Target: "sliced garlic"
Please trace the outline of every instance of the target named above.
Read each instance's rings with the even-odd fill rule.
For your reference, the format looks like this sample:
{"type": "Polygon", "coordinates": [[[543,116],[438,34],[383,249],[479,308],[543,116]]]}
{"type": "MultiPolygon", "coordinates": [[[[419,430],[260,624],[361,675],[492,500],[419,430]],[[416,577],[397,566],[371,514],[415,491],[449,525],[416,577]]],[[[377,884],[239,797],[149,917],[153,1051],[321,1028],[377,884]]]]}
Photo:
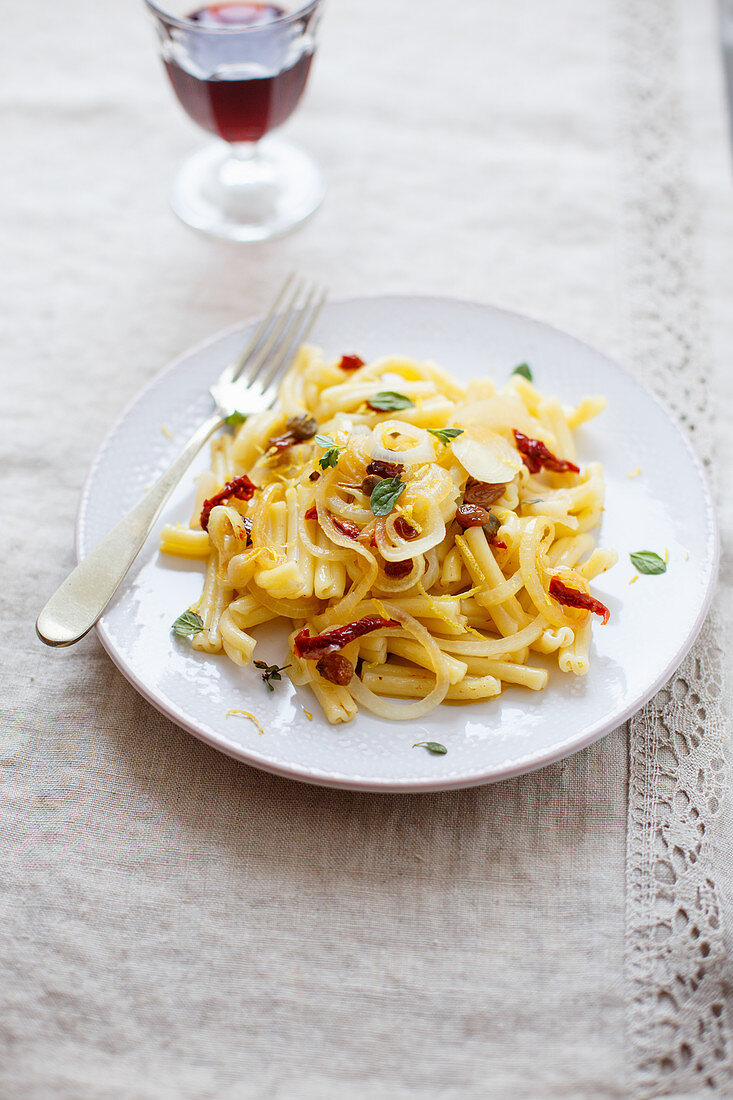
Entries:
{"type": "Polygon", "coordinates": [[[453,453],[470,476],[480,481],[495,484],[511,482],[522,467],[522,460],[516,449],[503,437],[481,423],[468,423],[461,435],[452,444],[453,453]]]}

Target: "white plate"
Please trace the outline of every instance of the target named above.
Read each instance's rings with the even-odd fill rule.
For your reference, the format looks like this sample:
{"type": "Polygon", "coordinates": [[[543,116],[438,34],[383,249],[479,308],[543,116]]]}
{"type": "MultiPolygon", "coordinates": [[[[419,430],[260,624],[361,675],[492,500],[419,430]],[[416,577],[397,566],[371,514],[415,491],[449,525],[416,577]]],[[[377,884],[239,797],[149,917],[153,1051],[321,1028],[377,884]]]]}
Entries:
{"type": "MultiPolygon", "coordinates": [[[[264,770],[317,784],[374,791],[429,791],[481,784],[535,769],[583,748],[627,719],[668,679],[694,641],[709,606],[717,570],[718,546],[714,514],[706,479],[686,437],[652,395],[616,364],[576,339],[534,320],[478,304],[425,297],[387,297],[336,302],[328,305],[311,339],[331,355],[354,351],[367,359],[389,353],[432,359],[462,378],[489,374],[501,382],[519,362],[529,361],[539,388],[571,404],[587,393],[605,393],[609,409],[578,432],[580,460],[600,459],[607,476],[607,500],[599,544],[619,550],[619,565],[593,583],[593,591],[612,611],[609,625],[594,624],[590,672],[583,679],[553,671],[545,692],[506,688],[500,698],[463,706],[443,706],[418,723],[389,722],[361,712],[352,723],[330,727],[307,689],[294,689],[286,679],[270,695],[254,668],[240,669],[223,656],[206,656],[171,634],[171,621],[200,595],[203,566],[159,555],[155,532],[98,627],[101,641],[121,671],[144,697],[175,722],[223,752],[264,770]],[[627,554],[643,548],[669,554],[668,572],[629,583],[635,572],[627,554]],[[440,740],[449,752],[438,757],[411,745],[420,740],[440,740]],[[266,732],[262,737],[248,720],[226,714],[235,708],[255,712],[266,732]]],[[[101,447],[85,486],[77,526],[77,550],[82,557],[139,497],[211,408],[206,387],[245,344],[250,323],[218,335],[171,364],[125,411],[101,447]]],[[[209,460],[203,452],[166,508],[161,522],[188,521],[194,498],[193,477],[209,460]]],[[[261,658],[284,661],[284,633],[260,627],[261,658]]]]}

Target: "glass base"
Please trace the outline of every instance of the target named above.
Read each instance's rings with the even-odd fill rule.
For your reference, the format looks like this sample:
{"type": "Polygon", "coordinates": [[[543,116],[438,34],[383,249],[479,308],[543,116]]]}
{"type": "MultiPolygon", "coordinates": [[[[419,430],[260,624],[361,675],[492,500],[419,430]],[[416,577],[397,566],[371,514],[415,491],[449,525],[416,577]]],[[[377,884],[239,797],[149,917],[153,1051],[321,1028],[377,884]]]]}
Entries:
{"type": "Polygon", "coordinates": [[[325,190],[322,178],[316,164],[300,149],[278,138],[269,137],[250,147],[237,147],[218,142],[209,144],[195,153],[185,162],[176,179],[171,200],[173,210],[185,224],[219,238],[241,242],[263,241],[287,232],[303,222],[321,205],[325,190]]]}

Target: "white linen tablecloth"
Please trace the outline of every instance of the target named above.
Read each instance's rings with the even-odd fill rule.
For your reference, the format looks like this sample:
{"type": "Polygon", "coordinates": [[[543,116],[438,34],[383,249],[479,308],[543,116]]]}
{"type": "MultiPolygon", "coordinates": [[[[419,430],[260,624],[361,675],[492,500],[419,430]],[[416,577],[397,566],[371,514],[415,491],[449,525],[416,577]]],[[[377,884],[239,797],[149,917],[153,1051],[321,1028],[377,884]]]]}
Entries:
{"type": "Polygon", "coordinates": [[[721,651],[730,659],[733,576],[726,556],[712,620],[682,671],[640,718],[562,764],[496,786],[442,795],[395,797],[334,792],[279,780],[222,757],[166,721],[134,693],[91,635],[71,650],[47,652],[33,636],[35,613],[73,564],[73,519],[86,469],[113,417],[166,360],[220,328],[262,309],[290,267],[321,277],[340,295],[403,291],[463,296],[528,312],[578,334],[629,364],[680,412],[717,477],[724,538],[731,534],[733,205],[714,0],[519,0],[513,4],[331,0],[307,99],[287,129],[321,162],[330,186],[324,207],[308,225],[286,239],[248,249],[210,241],[179,225],[166,206],[173,171],[198,138],[167,89],[141,3],[38,0],[3,11],[2,335],[4,520],[0,766],[0,1096],[9,1100],[331,1098],[573,1098],[730,1096],[732,1058],[730,773],[724,756],[730,700],[721,651]]]}

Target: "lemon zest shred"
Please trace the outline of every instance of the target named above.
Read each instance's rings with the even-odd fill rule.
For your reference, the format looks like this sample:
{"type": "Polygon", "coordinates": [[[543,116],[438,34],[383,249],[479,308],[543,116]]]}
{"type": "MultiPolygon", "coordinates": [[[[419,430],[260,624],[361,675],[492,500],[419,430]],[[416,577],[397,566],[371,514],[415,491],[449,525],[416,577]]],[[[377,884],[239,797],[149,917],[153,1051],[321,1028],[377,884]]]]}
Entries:
{"type": "Polygon", "coordinates": [[[410,523],[417,531],[418,535],[422,534],[423,528],[419,522],[414,518],[414,512],[415,502],[403,505],[399,503],[395,506],[395,511],[410,523]]]}
{"type": "MultiPolygon", "coordinates": [[[[461,594],[453,595],[447,594],[436,597],[426,592],[421,582],[418,582],[418,591],[427,601],[437,618],[447,623],[454,628],[461,625],[456,620],[445,613],[438,605],[438,600],[459,600],[466,597],[467,594],[461,594]]],[[[461,628],[461,634],[473,634],[479,637],[483,637],[480,632],[471,627],[467,622],[461,628]]],[[[462,616],[464,614],[459,608],[459,612],[462,616]]]]}
{"type": "MultiPolygon", "coordinates": [[[[457,535],[454,542],[459,545],[459,549],[462,555],[468,559],[467,564],[470,572],[473,574],[474,571],[479,576],[485,579],[484,574],[463,536],[457,535]]],[[[486,587],[485,583],[479,586],[479,591],[486,587]]]]}
{"type": "Polygon", "coordinates": [[[636,574],[629,580],[629,582],[627,583],[631,584],[638,580],[640,575],[636,574]]]}
{"type": "Polygon", "coordinates": [[[162,423],[160,428],[161,432],[166,438],[170,439],[174,439],[174,435],[165,423],[162,423]]]}
{"type": "Polygon", "coordinates": [[[259,721],[253,713],[244,710],[236,709],[231,709],[226,712],[225,718],[228,718],[233,715],[236,716],[241,716],[248,719],[255,725],[259,732],[259,736],[264,735],[264,730],[259,721]]]}
{"type": "Polygon", "coordinates": [[[313,714],[305,708],[304,707],[302,708],[303,712],[308,719],[309,721],[313,721],[313,714]]]}
{"type": "Polygon", "coordinates": [[[636,469],[627,475],[630,480],[638,476],[642,472],[642,468],[639,464],[636,469]]]}
{"type": "Polygon", "coordinates": [[[375,596],[371,596],[370,598],[377,610],[380,616],[385,619],[390,619],[391,617],[386,610],[382,602],[375,596]]]}
{"type": "Polygon", "coordinates": [[[481,591],[481,586],[476,586],[465,592],[453,593],[445,593],[433,596],[434,599],[445,600],[462,600],[471,598],[479,592],[481,591]]]}
{"type": "Polygon", "coordinates": [[[669,552],[668,547],[665,547],[665,553],[664,560],[665,564],[668,564],[669,558],[669,552]]]}

